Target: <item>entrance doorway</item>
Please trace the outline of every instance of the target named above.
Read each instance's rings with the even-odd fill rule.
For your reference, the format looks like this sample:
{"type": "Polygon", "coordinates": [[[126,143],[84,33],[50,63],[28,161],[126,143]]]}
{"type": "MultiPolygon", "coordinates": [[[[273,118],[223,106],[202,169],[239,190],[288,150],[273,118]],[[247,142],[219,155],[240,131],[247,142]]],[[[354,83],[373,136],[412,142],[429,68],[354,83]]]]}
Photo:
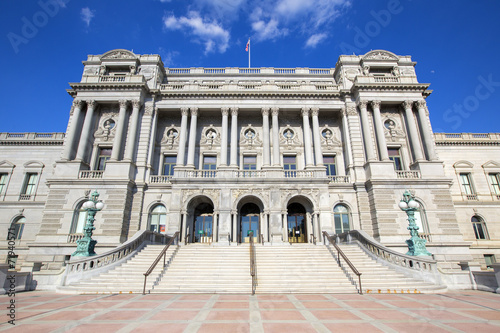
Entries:
{"type": "Polygon", "coordinates": [[[250,231],[253,231],[254,238],[254,242],[258,242],[258,238],[260,234],[260,210],[258,206],[253,203],[248,203],[243,205],[240,211],[240,230],[239,239],[240,243],[246,243],[250,241],[250,236],[249,238],[250,231]]]}
{"type": "Polygon", "coordinates": [[[197,243],[211,243],[213,240],[213,206],[207,203],[200,203],[196,208],[194,212],[194,225],[192,238],[192,242],[197,243]]]}
{"type": "Polygon", "coordinates": [[[287,223],[288,241],[291,243],[307,243],[306,213],[306,209],[301,204],[297,203],[291,203],[287,208],[288,212],[287,217],[287,223]]]}

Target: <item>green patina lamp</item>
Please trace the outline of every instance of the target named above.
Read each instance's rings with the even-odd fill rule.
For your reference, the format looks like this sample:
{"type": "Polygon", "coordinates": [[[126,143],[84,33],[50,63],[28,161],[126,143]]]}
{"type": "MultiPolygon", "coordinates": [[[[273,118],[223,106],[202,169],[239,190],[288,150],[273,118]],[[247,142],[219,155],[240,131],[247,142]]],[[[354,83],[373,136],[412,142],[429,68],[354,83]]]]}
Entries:
{"type": "Polygon", "coordinates": [[[72,255],[73,257],[82,256],[92,256],[96,255],[94,248],[97,242],[97,241],[92,239],[93,230],[95,230],[94,224],[95,218],[94,218],[97,212],[102,210],[104,203],[98,199],[99,194],[96,189],[91,195],[90,199],[83,204],[81,207],[87,211],[87,219],[86,224],[84,228],[84,237],[77,241],[77,249],[72,255]]]}
{"type": "Polygon", "coordinates": [[[405,254],[413,256],[431,256],[432,254],[427,250],[425,245],[427,241],[419,237],[418,232],[419,227],[415,224],[415,211],[418,211],[420,204],[414,200],[414,196],[407,190],[404,191],[403,198],[399,204],[399,208],[404,211],[405,211],[408,217],[409,225],[407,228],[410,232],[411,238],[406,241],[409,251],[405,254]]]}

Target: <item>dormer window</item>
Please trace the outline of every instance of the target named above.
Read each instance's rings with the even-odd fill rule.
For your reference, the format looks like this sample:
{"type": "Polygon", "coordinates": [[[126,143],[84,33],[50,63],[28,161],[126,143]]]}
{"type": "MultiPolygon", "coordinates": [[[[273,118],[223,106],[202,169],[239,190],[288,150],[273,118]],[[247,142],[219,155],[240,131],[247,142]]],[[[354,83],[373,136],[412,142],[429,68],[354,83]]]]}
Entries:
{"type": "Polygon", "coordinates": [[[370,74],[374,75],[375,76],[382,76],[391,75],[393,70],[393,67],[375,67],[371,66],[369,70],[370,74]]]}
{"type": "Polygon", "coordinates": [[[116,76],[124,76],[128,74],[130,74],[130,69],[127,65],[127,67],[122,67],[108,66],[107,69],[107,75],[116,76]]]}

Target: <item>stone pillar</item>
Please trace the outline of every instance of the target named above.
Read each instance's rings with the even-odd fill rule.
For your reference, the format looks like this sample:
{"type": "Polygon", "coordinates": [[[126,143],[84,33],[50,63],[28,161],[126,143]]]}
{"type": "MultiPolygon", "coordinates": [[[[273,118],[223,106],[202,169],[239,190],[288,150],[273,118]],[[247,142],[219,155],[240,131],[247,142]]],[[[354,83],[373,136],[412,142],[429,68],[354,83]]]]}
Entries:
{"type": "Polygon", "coordinates": [[[237,118],[238,114],[238,108],[236,107],[232,107],[231,110],[231,139],[230,160],[230,165],[236,167],[238,166],[237,159],[237,154],[238,142],[237,138],[238,130],[238,122],[237,118]]]}
{"type": "Polygon", "coordinates": [[[62,156],[62,160],[71,161],[73,149],[75,144],[78,125],[79,120],[81,113],[81,109],[83,102],[82,100],[73,100],[73,113],[72,117],[71,126],[68,131],[68,135],[66,140],[66,144],[62,156]]]}
{"type": "Polygon", "coordinates": [[[186,145],[187,131],[187,126],[188,108],[184,107],[182,108],[181,109],[181,116],[182,114],[181,123],[181,128],[179,136],[179,147],[176,164],[178,166],[184,166],[185,152],[186,145]]]}
{"type": "Polygon", "coordinates": [[[76,158],[81,161],[84,161],[88,148],[89,144],[89,140],[91,133],[93,125],[93,120],[94,110],[97,103],[93,100],[86,101],[87,109],[80,139],[76,158]]]}
{"type": "Polygon", "coordinates": [[[372,141],[370,127],[368,118],[367,107],[367,101],[359,101],[358,105],[360,109],[362,128],[363,138],[365,145],[366,156],[368,161],[373,161],[376,159],[375,156],[374,146],[372,141]]]}
{"type": "Polygon", "coordinates": [[[220,165],[223,166],[227,166],[228,140],[228,118],[229,108],[225,107],[224,106],[221,110],[222,114],[222,123],[221,144],[221,154],[220,165]]]}
{"type": "Polygon", "coordinates": [[[304,107],[301,112],[303,121],[304,146],[305,153],[306,167],[309,166],[313,166],[314,164],[312,152],[311,134],[309,122],[309,108],[304,107]]]}
{"type": "Polygon", "coordinates": [[[278,119],[279,109],[278,107],[274,107],[271,111],[272,111],[272,124],[273,146],[273,165],[276,166],[280,166],[280,154],[279,133],[279,123],[278,119]]]}
{"type": "Polygon", "coordinates": [[[263,166],[269,166],[270,164],[270,136],[269,119],[268,117],[270,108],[264,106],[261,110],[263,119],[263,166]]]}
{"type": "Polygon", "coordinates": [[[196,141],[197,124],[198,108],[195,107],[190,109],[191,111],[191,119],[189,135],[188,156],[187,162],[187,166],[194,168],[195,147],[196,141]]]}
{"type": "Polygon", "coordinates": [[[283,228],[282,226],[283,232],[283,242],[288,242],[288,231],[287,216],[287,212],[285,211],[286,212],[282,212],[282,222],[283,228]]]}
{"type": "Polygon", "coordinates": [[[219,235],[218,216],[218,212],[214,212],[213,217],[213,232],[212,239],[216,242],[220,241],[219,240],[219,235]]]}
{"type": "Polygon", "coordinates": [[[233,211],[231,214],[232,218],[232,223],[233,227],[232,234],[232,241],[233,243],[237,243],[238,242],[237,217],[237,213],[233,211]]]}
{"type": "Polygon", "coordinates": [[[426,109],[426,100],[420,100],[416,102],[418,111],[418,114],[421,126],[421,131],[423,138],[424,143],[428,156],[429,161],[436,161],[437,157],[434,146],[432,138],[432,134],[428,124],[427,114],[426,109]]]}
{"type": "Polygon", "coordinates": [[[262,220],[261,218],[261,233],[263,236],[263,240],[264,242],[268,242],[269,241],[268,234],[268,224],[267,211],[266,213],[265,211],[261,213],[262,220]]]}
{"type": "Polygon", "coordinates": [[[183,218],[182,225],[181,238],[181,242],[185,242],[186,241],[187,223],[187,219],[188,215],[187,212],[183,212],[182,215],[182,220],[183,218]]]}
{"type": "Polygon", "coordinates": [[[119,111],[119,116],[115,134],[115,138],[114,138],[112,151],[110,159],[112,161],[118,161],[120,154],[122,150],[123,140],[122,140],[125,129],[125,123],[126,113],[128,102],[127,100],[120,100],[119,103],[120,108],[119,111]]]}
{"type": "Polygon", "coordinates": [[[132,101],[133,109],[131,119],[131,124],[129,132],[129,135],[126,147],[125,158],[126,160],[131,161],[133,160],[134,153],[136,149],[137,131],[139,121],[141,104],[139,100],[132,101]]]}
{"type": "Polygon", "coordinates": [[[421,147],[416,124],[413,114],[412,107],[414,101],[408,100],[403,102],[403,107],[405,111],[406,117],[409,133],[411,144],[413,149],[414,155],[416,161],[420,161],[424,160],[421,147]]]}
{"type": "Polygon", "coordinates": [[[345,151],[344,154],[347,158],[347,166],[349,167],[353,165],[354,161],[353,162],[353,157],[351,143],[349,129],[347,117],[346,107],[342,107],[341,111],[342,115],[342,131],[344,135],[345,140],[344,143],[344,147],[345,151]]]}
{"type": "Polygon", "coordinates": [[[319,233],[318,218],[318,213],[314,212],[312,216],[313,218],[313,230],[312,234],[315,236],[317,241],[318,241],[322,238],[321,237],[319,233]]]}
{"type": "Polygon", "coordinates": [[[321,143],[321,135],[319,125],[319,121],[318,116],[319,112],[319,108],[311,108],[313,137],[314,144],[314,148],[315,160],[317,166],[322,166],[323,164],[323,157],[321,143]]]}
{"type": "Polygon", "coordinates": [[[383,127],[380,111],[380,107],[381,103],[380,101],[372,101],[371,103],[373,111],[374,118],[374,122],[376,133],[377,143],[379,150],[381,160],[385,161],[389,161],[387,145],[384,132],[383,127]]]}

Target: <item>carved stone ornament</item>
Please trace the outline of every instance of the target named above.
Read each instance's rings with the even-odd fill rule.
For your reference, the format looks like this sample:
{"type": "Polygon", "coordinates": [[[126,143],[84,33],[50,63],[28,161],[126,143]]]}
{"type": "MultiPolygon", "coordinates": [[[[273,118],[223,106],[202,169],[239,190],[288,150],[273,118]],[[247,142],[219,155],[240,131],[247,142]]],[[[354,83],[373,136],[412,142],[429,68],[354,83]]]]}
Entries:
{"type": "Polygon", "coordinates": [[[414,104],[416,104],[418,109],[424,108],[425,110],[426,106],[426,101],[424,100],[419,100],[414,104]]]}
{"type": "Polygon", "coordinates": [[[115,136],[116,126],[116,122],[113,118],[113,117],[108,116],[104,115],[101,118],[101,120],[98,128],[94,134],[94,137],[99,140],[105,141],[109,141],[111,139],[115,136]]]}
{"type": "Polygon", "coordinates": [[[162,145],[164,145],[168,146],[168,149],[173,149],[174,145],[178,145],[179,134],[179,130],[173,125],[171,125],[171,126],[165,129],[161,142],[162,145]]]}
{"type": "Polygon", "coordinates": [[[392,74],[395,76],[400,76],[401,74],[398,66],[394,66],[393,71],[392,69],[392,74]]]}
{"type": "Polygon", "coordinates": [[[310,108],[306,107],[303,107],[301,110],[301,116],[304,117],[309,117],[309,114],[310,108]]]}
{"type": "Polygon", "coordinates": [[[265,117],[269,116],[270,108],[268,107],[263,107],[261,110],[262,115],[265,117]]]}
{"type": "Polygon", "coordinates": [[[402,104],[404,110],[410,109],[411,110],[413,105],[413,101],[411,100],[405,100],[402,104]]]}
{"type": "Polygon", "coordinates": [[[319,109],[318,107],[315,107],[311,108],[311,116],[314,117],[318,117],[319,113],[319,109]]]}
{"type": "Polygon", "coordinates": [[[229,112],[229,108],[227,107],[222,107],[221,110],[222,116],[228,116],[229,112]]]}
{"type": "Polygon", "coordinates": [[[215,211],[219,206],[219,202],[220,190],[216,189],[208,189],[204,188],[202,189],[191,189],[183,190],[182,200],[183,202],[183,207],[187,207],[188,203],[188,199],[189,200],[193,198],[197,195],[209,197],[208,198],[213,202],[214,208],[215,211]]]}
{"type": "Polygon", "coordinates": [[[123,99],[118,101],[120,109],[125,108],[126,110],[128,103],[128,101],[123,99]]]}
{"type": "Polygon", "coordinates": [[[358,106],[360,109],[364,109],[362,108],[366,109],[367,107],[368,102],[364,100],[362,100],[358,102],[358,106]]]}
{"type": "Polygon", "coordinates": [[[356,77],[359,73],[360,72],[356,69],[348,69],[346,70],[344,75],[346,79],[352,82],[354,82],[354,81],[356,77]]]}
{"type": "Polygon", "coordinates": [[[200,141],[200,145],[208,145],[211,149],[215,143],[217,145],[221,143],[220,133],[219,132],[212,124],[209,125],[211,126],[203,128],[202,133],[203,133],[200,141]]]}
{"type": "Polygon", "coordinates": [[[286,149],[290,149],[293,147],[301,146],[301,142],[297,134],[296,136],[295,130],[290,127],[290,125],[288,125],[283,129],[281,131],[280,140],[280,144],[284,145],[288,148],[286,149]]]}
{"type": "Polygon", "coordinates": [[[135,54],[127,50],[114,50],[104,54],[101,58],[102,59],[136,59],[137,57],[135,54]]]}
{"type": "Polygon", "coordinates": [[[372,109],[376,109],[376,108],[380,110],[381,105],[381,101],[377,100],[375,100],[371,102],[372,109]]]}
{"type": "Polygon", "coordinates": [[[269,193],[270,192],[265,189],[261,188],[240,188],[236,189],[231,189],[231,193],[233,197],[235,201],[236,200],[245,196],[249,195],[253,195],[259,198],[264,201],[263,204],[265,207],[268,206],[269,202],[269,193]]]}
{"type": "Polygon", "coordinates": [[[198,116],[198,108],[196,107],[192,107],[191,106],[190,111],[192,117],[194,116],[198,116]]]}
{"type": "Polygon", "coordinates": [[[347,107],[347,115],[352,116],[357,116],[358,114],[358,113],[357,109],[355,105],[350,105],[348,106],[347,107]]]}
{"type": "Polygon", "coordinates": [[[396,139],[405,137],[404,131],[402,131],[400,126],[395,119],[388,118],[383,121],[385,136],[389,138],[390,138],[391,141],[396,141],[396,139]]]}
{"type": "Polygon", "coordinates": [[[237,116],[238,114],[238,107],[231,107],[231,116],[237,116]]]}
{"type": "Polygon", "coordinates": [[[133,108],[140,108],[142,104],[140,101],[141,100],[133,100],[132,103],[133,108]]]}
{"type": "Polygon", "coordinates": [[[181,116],[188,116],[189,114],[189,108],[185,107],[183,107],[179,110],[181,110],[181,116]]]}
{"type": "Polygon", "coordinates": [[[370,67],[366,65],[362,68],[363,75],[368,76],[370,73],[370,67]]]}
{"type": "Polygon", "coordinates": [[[278,116],[279,114],[279,107],[273,107],[272,109],[271,107],[272,116],[278,116]]]}
{"type": "Polygon", "coordinates": [[[374,51],[370,51],[362,58],[365,59],[384,60],[399,60],[399,58],[395,55],[387,51],[380,50],[376,50],[374,51]]]}
{"type": "Polygon", "coordinates": [[[261,146],[262,142],[259,138],[259,135],[255,128],[254,129],[250,123],[247,127],[243,128],[242,129],[240,133],[240,146],[242,146],[246,148],[251,149],[255,146],[261,146]]]}
{"type": "Polygon", "coordinates": [[[87,100],[86,102],[88,110],[89,109],[94,109],[97,105],[96,101],[94,100],[87,100]]]}
{"type": "Polygon", "coordinates": [[[91,76],[95,76],[99,74],[100,68],[98,67],[85,66],[85,68],[83,74],[84,75],[91,76]]]}
{"type": "Polygon", "coordinates": [[[154,106],[151,104],[147,104],[144,109],[144,114],[150,116],[153,114],[154,106]]]}
{"type": "Polygon", "coordinates": [[[321,129],[321,136],[322,146],[327,150],[336,147],[340,146],[341,144],[340,140],[338,138],[338,134],[335,128],[330,128],[328,125],[321,129]]]}

